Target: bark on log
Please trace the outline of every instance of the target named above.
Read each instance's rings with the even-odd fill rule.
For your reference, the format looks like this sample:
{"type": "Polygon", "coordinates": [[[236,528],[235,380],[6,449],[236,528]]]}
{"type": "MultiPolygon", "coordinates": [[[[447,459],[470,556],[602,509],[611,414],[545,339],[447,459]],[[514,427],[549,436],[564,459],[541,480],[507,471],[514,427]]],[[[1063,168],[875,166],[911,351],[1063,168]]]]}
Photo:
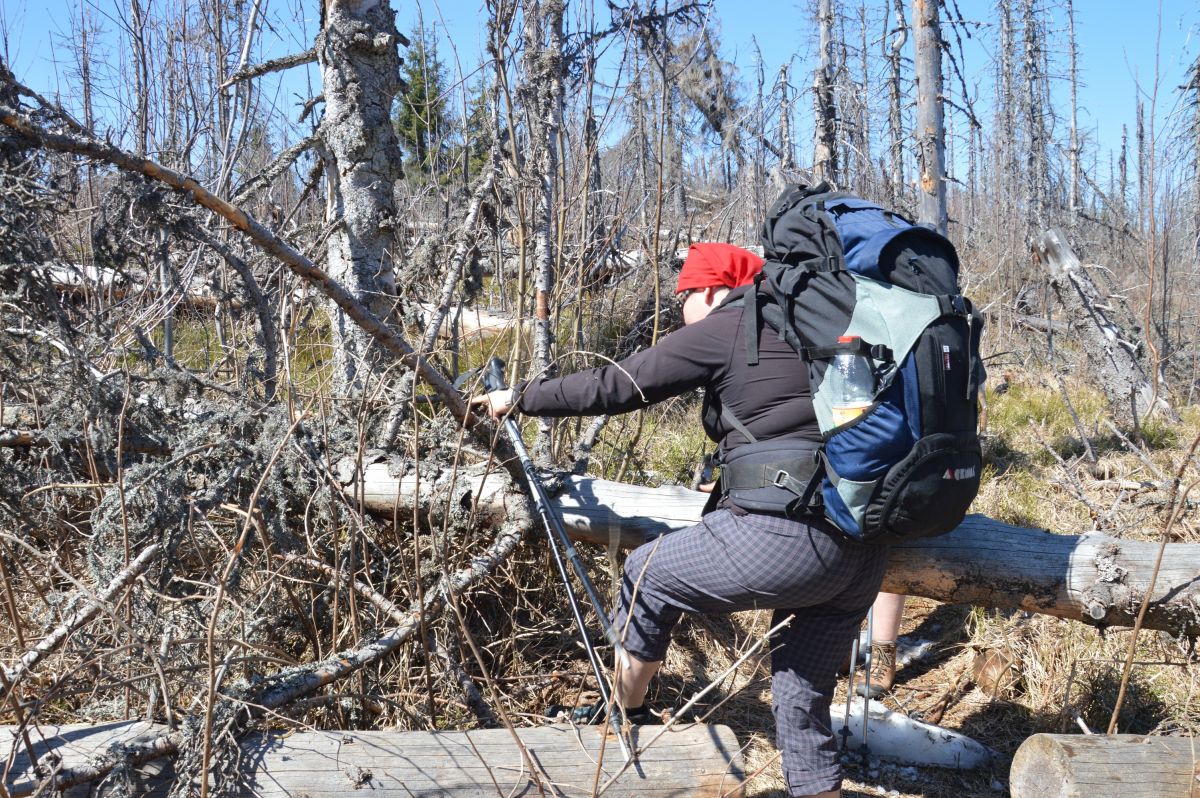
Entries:
{"type": "Polygon", "coordinates": [[[1119,415],[1130,411],[1139,419],[1153,409],[1172,422],[1178,421],[1177,415],[1161,395],[1157,395],[1143,366],[1142,334],[1121,297],[1100,290],[1067,242],[1065,234],[1055,228],[1044,233],[1034,245],[1051,272],[1050,283],[1066,313],[1069,326],[1083,348],[1097,381],[1119,415]]]}
{"type": "MultiPolygon", "coordinates": [[[[242,740],[241,783],[235,793],[250,796],[344,796],[362,788],[374,796],[435,795],[439,796],[534,795],[540,793],[508,729],[461,732],[318,731],[257,733],[242,740]]],[[[737,738],[728,727],[693,724],[670,731],[639,755],[639,767],[629,767],[603,794],[607,796],[740,796],[744,772],[737,738]]],[[[601,783],[622,767],[621,751],[611,736],[601,745],[604,728],[557,725],[515,730],[542,772],[539,777],[547,795],[590,796],[598,762],[602,764],[601,783]]],[[[141,722],[120,722],[96,726],[43,727],[33,747],[42,763],[50,751],[62,757],[62,765],[69,768],[85,764],[92,755],[112,749],[113,744],[160,737],[164,729],[141,722]]],[[[32,795],[37,783],[15,727],[2,727],[0,739],[11,740],[20,749],[5,787],[13,797],[32,795]]],[[[137,794],[165,795],[171,773],[163,762],[128,770],[137,794]]],[[[633,737],[635,745],[649,738],[635,727],[633,737]]],[[[89,794],[87,786],[64,792],[68,796],[89,794]]]]}
{"type": "Polygon", "coordinates": [[[1159,796],[1194,796],[1200,794],[1200,782],[1197,775],[1195,742],[1192,738],[1130,735],[1074,735],[1036,734],[1025,741],[1016,752],[1010,771],[1010,789],[1012,798],[1155,798],[1159,796]]]}
{"type": "MultiPolygon", "coordinates": [[[[895,546],[882,589],[956,603],[1026,610],[1079,621],[1096,626],[1132,626],[1149,582],[1158,543],[1118,539],[1098,533],[1063,535],[1006,524],[980,515],[969,515],[961,526],[946,536],[895,546]]],[[[648,488],[572,475],[564,480],[563,489],[552,498],[574,540],[631,548],[655,536],[688,527],[698,521],[707,495],[678,487],[648,488]]],[[[1190,637],[1200,635],[1200,544],[1168,544],[1144,626],[1190,637]]],[[[366,508],[390,516],[396,507],[411,508],[416,480],[390,477],[384,464],[367,466],[362,486],[366,508]]],[[[503,518],[505,497],[500,476],[464,476],[459,498],[469,504],[477,494],[481,511],[503,518]]]]}
{"type": "MultiPolygon", "coordinates": [[[[649,488],[592,478],[569,476],[564,480],[563,490],[551,498],[571,537],[578,541],[633,548],[658,535],[687,528],[698,521],[707,495],[680,487],[649,488]]],[[[360,489],[366,509],[390,517],[398,507],[403,515],[411,510],[419,488],[418,478],[412,474],[399,479],[389,474],[387,464],[366,464],[361,488],[349,482],[353,477],[353,462],[345,462],[339,470],[347,494],[358,498],[360,489]]],[[[460,485],[452,494],[465,506],[470,506],[477,495],[480,512],[485,516],[500,518],[507,516],[506,480],[501,474],[464,473],[459,477],[460,485]]]]}

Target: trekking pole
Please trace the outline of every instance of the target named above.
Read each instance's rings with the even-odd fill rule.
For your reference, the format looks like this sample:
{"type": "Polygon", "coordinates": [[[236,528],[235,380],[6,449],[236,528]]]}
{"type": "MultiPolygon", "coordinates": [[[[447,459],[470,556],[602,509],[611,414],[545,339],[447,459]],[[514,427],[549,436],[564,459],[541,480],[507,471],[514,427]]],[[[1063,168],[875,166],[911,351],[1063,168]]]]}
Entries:
{"type": "MultiPolygon", "coordinates": [[[[558,571],[567,593],[568,601],[585,650],[595,675],[609,722],[616,732],[623,755],[627,762],[632,756],[621,729],[621,723],[612,709],[615,705],[604,677],[600,659],[589,638],[581,609],[570,583],[568,574],[559,549],[560,545],[565,553],[599,617],[606,635],[613,647],[621,667],[629,667],[629,658],[616,632],[603,609],[603,605],[587,572],[550,501],[525,445],[519,428],[511,415],[505,418],[503,426],[519,458],[536,507],[543,522],[558,571]]],[[[498,358],[492,357],[483,373],[484,388],[489,392],[504,389],[503,362],[498,358]]]]}
{"type": "Polygon", "coordinates": [[[852,734],[850,727],[851,709],[855,683],[855,679],[860,642],[860,636],[856,634],[852,643],[849,672],[847,683],[846,705],[843,728],[838,732],[842,738],[842,752],[849,751],[849,739],[852,734]]]}
{"type": "Polygon", "coordinates": [[[867,614],[867,653],[864,668],[863,734],[862,750],[865,760],[869,757],[870,751],[868,744],[869,703],[871,692],[871,669],[873,665],[873,605],[867,614]]]}

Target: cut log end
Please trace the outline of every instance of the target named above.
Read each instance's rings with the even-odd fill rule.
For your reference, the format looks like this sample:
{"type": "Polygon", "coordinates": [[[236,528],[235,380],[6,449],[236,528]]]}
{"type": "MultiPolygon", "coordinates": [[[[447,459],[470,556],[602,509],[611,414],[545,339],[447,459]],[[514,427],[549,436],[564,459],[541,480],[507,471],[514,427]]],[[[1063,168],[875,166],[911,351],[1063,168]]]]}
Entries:
{"type": "Polygon", "coordinates": [[[1155,737],[1135,735],[1074,735],[1036,734],[1025,741],[1016,752],[1010,771],[1010,793],[1013,798],[1102,798],[1107,795],[1122,798],[1141,798],[1200,795],[1200,782],[1196,777],[1196,760],[1193,740],[1183,737],[1155,737]]]}

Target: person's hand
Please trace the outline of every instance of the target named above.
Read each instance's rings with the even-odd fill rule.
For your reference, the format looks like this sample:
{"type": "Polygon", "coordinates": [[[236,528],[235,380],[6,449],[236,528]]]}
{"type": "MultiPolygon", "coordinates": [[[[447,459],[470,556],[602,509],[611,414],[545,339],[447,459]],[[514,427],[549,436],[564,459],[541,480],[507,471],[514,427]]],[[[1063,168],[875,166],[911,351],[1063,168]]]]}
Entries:
{"type": "Polygon", "coordinates": [[[514,408],[515,401],[513,388],[505,388],[471,397],[469,404],[473,407],[480,407],[495,419],[499,421],[514,408]]]}
{"type": "Polygon", "coordinates": [[[719,481],[715,480],[710,482],[697,485],[697,491],[705,493],[712,493],[719,481]]]}

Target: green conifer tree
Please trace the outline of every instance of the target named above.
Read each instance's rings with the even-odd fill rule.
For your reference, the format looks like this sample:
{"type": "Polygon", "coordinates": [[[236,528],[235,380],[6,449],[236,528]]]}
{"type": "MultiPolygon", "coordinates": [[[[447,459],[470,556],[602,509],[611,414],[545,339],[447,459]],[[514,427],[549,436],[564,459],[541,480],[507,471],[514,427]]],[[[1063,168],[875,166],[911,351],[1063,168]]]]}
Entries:
{"type": "Polygon", "coordinates": [[[444,66],[437,58],[435,35],[420,24],[411,37],[412,44],[408,47],[401,71],[408,88],[401,98],[395,122],[396,132],[405,155],[406,174],[425,179],[442,177],[448,136],[451,126],[447,113],[446,100],[447,85],[444,66]]]}

